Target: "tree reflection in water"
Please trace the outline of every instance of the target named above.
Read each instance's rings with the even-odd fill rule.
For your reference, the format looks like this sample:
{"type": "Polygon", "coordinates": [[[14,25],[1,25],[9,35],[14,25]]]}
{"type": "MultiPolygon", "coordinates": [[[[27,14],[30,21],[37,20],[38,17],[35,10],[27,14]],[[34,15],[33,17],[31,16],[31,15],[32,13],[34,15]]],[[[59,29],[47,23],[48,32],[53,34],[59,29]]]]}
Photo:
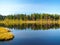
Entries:
{"type": "Polygon", "coordinates": [[[27,29],[38,30],[42,30],[55,29],[60,28],[60,25],[58,24],[39,24],[33,23],[35,24],[30,24],[24,23],[26,24],[23,24],[19,25],[21,24],[15,25],[7,25],[9,26],[2,24],[0,26],[11,28],[18,29],[24,30],[22,29],[27,29]]]}

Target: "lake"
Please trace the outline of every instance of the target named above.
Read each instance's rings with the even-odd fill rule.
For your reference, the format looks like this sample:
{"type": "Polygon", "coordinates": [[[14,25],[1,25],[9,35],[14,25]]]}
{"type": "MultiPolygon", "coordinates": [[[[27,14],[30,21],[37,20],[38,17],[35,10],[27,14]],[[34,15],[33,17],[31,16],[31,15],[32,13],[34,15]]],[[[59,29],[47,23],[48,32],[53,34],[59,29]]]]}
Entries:
{"type": "MultiPolygon", "coordinates": [[[[11,27],[9,28],[12,32],[14,34],[15,37],[14,37],[14,39],[8,41],[0,41],[0,45],[60,45],[60,28],[56,28],[56,26],[54,26],[55,28],[52,28],[53,26],[51,26],[51,28],[48,29],[46,28],[46,29],[45,28],[44,29],[42,28],[42,29],[38,26],[36,27],[36,25],[34,25],[32,26],[32,25],[30,25],[26,27],[23,27],[24,25],[19,28],[19,27],[17,28],[17,27],[11,28],[11,27]],[[38,29],[37,27],[39,27],[38,29]],[[23,28],[22,27],[23,27],[23,28]],[[36,29],[37,28],[37,29],[36,29]]],[[[40,25],[40,26],[42,26],[40,25]]],[[[47,26],[48,27],[48,26],[47,26]]],[[[50,26],[49,26],[50,27],[50,26]]]]}

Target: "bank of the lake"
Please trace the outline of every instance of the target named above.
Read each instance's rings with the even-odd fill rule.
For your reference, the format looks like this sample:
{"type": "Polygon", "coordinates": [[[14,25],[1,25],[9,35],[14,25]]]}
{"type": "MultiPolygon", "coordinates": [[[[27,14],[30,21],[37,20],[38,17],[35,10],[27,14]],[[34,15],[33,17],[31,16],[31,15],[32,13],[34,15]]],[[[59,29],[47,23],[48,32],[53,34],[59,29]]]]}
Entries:
{"type": "Polygon", "coordinates": [[[29,21],[28,19],[27,21],[21,20],[16,19],[16,20],[7,19],[7,20],[0,21],[0,24],[9,25],[18,25],[19,24],[20,25],[25,23],[30,24],[28,23],[33,24],[35,23],[40,24],[59,24],[60,26],[60,20],[51,20],[47,19],[49,20],[43,20],[45,19],[35,21],[33,20],[29,21]]]}

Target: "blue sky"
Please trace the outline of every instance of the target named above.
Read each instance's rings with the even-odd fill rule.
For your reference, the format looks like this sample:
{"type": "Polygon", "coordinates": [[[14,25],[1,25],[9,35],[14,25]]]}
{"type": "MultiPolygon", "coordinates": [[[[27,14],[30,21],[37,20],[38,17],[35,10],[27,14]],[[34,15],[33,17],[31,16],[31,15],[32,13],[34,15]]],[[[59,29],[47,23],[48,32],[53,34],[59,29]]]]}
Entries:
{"type": "Polygon", "coordinates": [[[60,14],[60,0],[0,0],[0,14],[4,15],[13,14],[21,14],[21,13],[25,14],[38,13],[45,13],[56,14],[60,14]]]}

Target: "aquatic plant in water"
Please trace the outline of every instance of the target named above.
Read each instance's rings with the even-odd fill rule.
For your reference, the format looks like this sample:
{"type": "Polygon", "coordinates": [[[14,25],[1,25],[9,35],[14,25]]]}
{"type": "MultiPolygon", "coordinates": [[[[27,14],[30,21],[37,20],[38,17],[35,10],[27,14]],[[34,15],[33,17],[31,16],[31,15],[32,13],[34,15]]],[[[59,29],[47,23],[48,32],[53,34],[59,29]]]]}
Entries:
{"type": "Polygon", "coordinates": [[[0,27],[0,41],[5,41],[10,40],[14,38],[14,35],[9,31],[11,30],[6,29],[8,28],[0,27]]]}

